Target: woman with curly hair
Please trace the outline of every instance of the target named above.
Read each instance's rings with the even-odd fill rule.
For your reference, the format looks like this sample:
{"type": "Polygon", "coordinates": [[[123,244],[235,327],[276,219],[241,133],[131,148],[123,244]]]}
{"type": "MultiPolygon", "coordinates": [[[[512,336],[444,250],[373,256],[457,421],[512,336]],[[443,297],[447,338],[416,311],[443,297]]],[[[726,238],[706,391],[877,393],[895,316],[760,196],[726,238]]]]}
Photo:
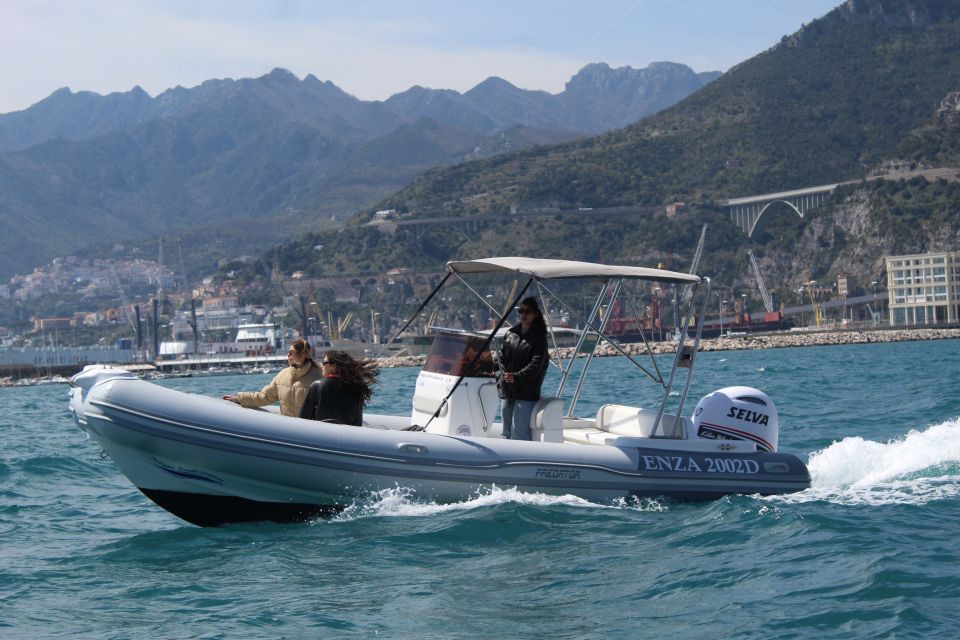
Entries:
{"type": "Polygon", "coordinates": [[[312,383],[299,415],[302,418],[358,426],[362,426],[362,410],[373,394],[373,386],[379,382],[380,367],[373,361],[368,359],[357,360],[344,351],[330,350],[325,353],[321,363],[323,379],[312,383]]]}

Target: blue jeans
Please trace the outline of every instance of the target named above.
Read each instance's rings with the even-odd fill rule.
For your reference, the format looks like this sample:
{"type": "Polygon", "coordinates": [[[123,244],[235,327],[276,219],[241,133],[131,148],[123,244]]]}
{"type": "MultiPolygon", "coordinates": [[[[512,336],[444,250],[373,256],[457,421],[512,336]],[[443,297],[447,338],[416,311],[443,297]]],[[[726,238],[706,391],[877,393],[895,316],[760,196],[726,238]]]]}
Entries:
{"type": "Polygon", "coordinates": [[[502,407],[503,432],[502,437],[508,439],[527,440],[531,440],[530,427],[530,422],[534,407],[535,401],[504,399],[502,407]]]}

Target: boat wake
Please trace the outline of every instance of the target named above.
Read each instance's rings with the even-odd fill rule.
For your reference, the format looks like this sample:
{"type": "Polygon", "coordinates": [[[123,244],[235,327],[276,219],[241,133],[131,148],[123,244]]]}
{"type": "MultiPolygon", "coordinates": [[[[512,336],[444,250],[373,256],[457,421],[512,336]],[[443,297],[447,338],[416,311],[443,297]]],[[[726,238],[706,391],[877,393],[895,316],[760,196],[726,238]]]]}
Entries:
{"type": "Polygon", "coordinates": [[[594,503],[572,495],[560,496],[523,492],[513,488],[501,489],[497,488],[479,493],[472,499],[453,503],[435,503],[418,498],[412,490],[400,487],[375,492],[365,499],[355,502],[331,520],[341,522],[373,517],[418,517],[488,508],[506,504],[515,504],[539,507],[552,507],[559,506],[596,509],[627,509],[641,511],[660,511],[666,508],[653,499],[619,500],[611,504],[594,503]]]}
{"type": "Polygon", "coordinates": [[[874,442],[858,437],[846,438],[810,455],[808,466],[813,480],[810,490],[780,498],[789,501],[825,500],[845,504],[924,504],[931,501],[960,496],[960,417],[919,431],[912,430],[901,438],[884,443],[874,442]]]}

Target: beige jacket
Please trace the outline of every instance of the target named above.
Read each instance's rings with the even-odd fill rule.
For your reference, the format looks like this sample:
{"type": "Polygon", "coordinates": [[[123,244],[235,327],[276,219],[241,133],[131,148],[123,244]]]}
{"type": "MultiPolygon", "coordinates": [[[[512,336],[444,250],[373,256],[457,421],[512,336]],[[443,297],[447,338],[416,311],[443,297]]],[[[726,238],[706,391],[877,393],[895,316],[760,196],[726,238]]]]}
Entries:
{"type": "Polygon", "coordinates": [[[239,404],[245,407],[261,407],[279,401],[281,414],[287,416],[298,416],[312,382],[322,379],[322,373],[319,367],[312,366],[313,362],[308,362],[298,368],[289,366],[277,374],[271,382],[258,392],[240,392],[236,394],[239,404]]]}

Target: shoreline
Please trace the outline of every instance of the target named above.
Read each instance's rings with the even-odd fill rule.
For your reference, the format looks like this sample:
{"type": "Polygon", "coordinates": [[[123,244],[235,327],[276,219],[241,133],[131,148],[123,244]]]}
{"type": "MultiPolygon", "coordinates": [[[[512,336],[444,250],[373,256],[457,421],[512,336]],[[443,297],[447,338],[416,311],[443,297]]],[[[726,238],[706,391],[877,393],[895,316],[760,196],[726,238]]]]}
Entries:
{"type": "MultiPolygon", "coordinates": [[[[706,339],[701,340],[699,352],[788,348],[933,340],[960,339],[960,328],[944,328],[832,330],[757,334],[706,339]]],[[[399,356],[379,359],[381,368],[420,366],[425,362],[425,356],[399,356]]],[[[677,352],[674,342],[649,342],[653,354],[668,354],[677,352]]],[[[628,343],[620,345],[624,351],[632,356],[645,354],[646,350],[644,343],[628,343]]],[[[599,357],[609,357],[619,355],[610,345],[601,345],[594,354],[599,357]]],[[[552,355],[568,357],[572,348],[561,348],[556,350],[550,349],[552,355]]]]}
{"type": "MultiPolygon", "coordinates": [[[[863,344],[937,340],[960,339],[960,328],[921,328],[917,329],[884,329],[830,330],[807,332],[793,332],[745,335],[701,340],[699,352],[738,350],[749,350],[863,344]]],[[[651,350],[656,354],[676,353],[675,343],[670,343],[651,343],[651,350]]],[[[634,355],[645,352],[643,343],[635,343],[628,345],[622,345],[627,353],[634,355]]],[[[600,346],[597,355],[613,355],[618,352],[608,346],[600,346]]]]}
{"type": "MultiPolygon", "coordinates": [[[[862,329],[858,330],[797,332],[758,334],[706,339],[701,340],[700,352],[709,352],[735,350],[751,350],[900,342],[931,340],[941,340],[960,339],[960,328],[919,328],[915,329],[862,329]]],[[[65,383],[69,380],[61,376],[15,379],[7,377],[0,378],[0,388],[65,383]]],[[[427,356],[397,356],[378,359],[381,368],[401,368],[422,366],[427,356]]],[[[676,345],[672,342],[649,342],[650,350],[656,355],[676,353],[676,345]]],[[[629,343],[621,345],[624,352],[632,356],[643,355],[647,352],[644,343],[629,343]]],[[[610,345],[601,345],[594,354],[599,357],[609,357],[619,355],[610,345]]],[[[562,348],[557,350],[551,350],[552,356],[558,353],[563,357],[568,357],[571,348],[562,348]]]]}

